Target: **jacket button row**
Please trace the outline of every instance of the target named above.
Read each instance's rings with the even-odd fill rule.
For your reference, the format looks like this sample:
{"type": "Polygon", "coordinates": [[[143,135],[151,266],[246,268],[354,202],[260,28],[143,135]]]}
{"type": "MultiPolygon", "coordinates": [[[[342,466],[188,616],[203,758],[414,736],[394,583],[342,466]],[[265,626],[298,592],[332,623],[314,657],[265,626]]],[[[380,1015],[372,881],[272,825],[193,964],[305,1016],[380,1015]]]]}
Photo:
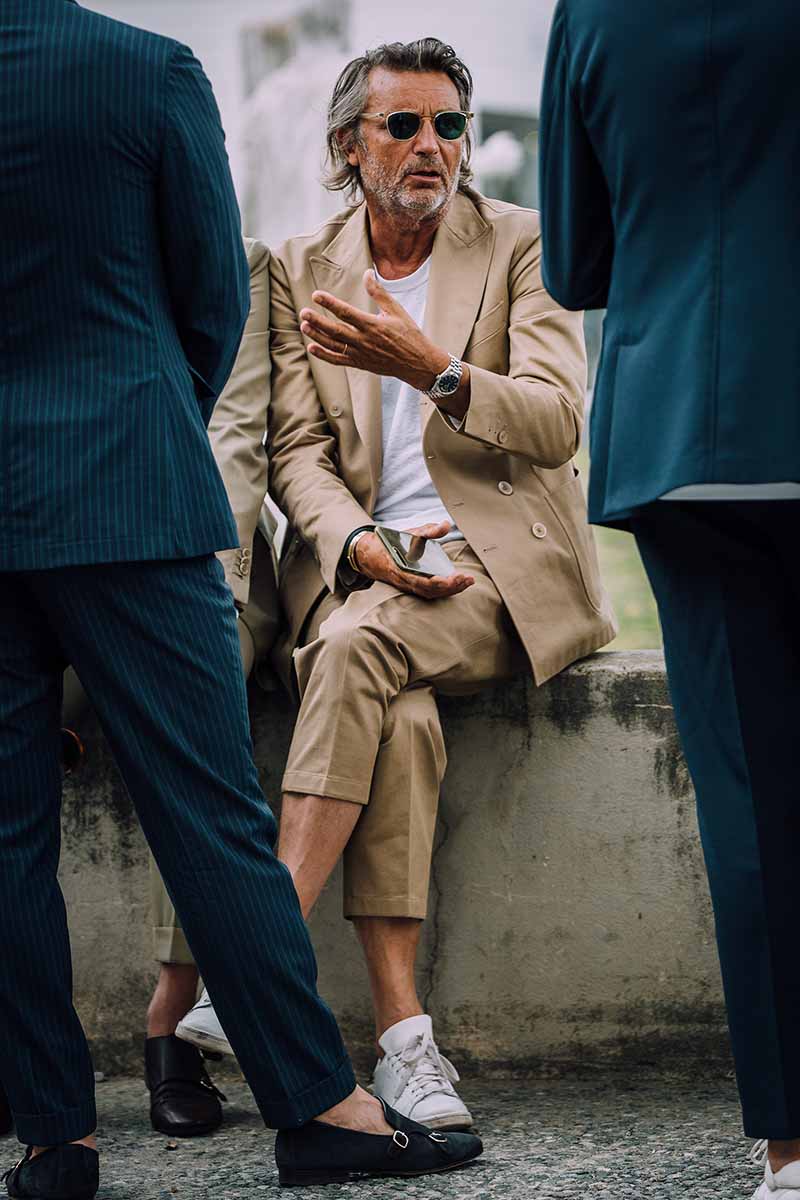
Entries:
{"type": "Polygon", "coordinates": [[[514,490],[512,485],[506,481],[500,481],[497,486],[499,491],[504,495],[508,496],[512,495],[514,490]]]}
{"type": "Polygon", "coordinates": [[[535,523],[531,529],[533,536],[539,539],[546,537],[547,533],[547,529],[545,525],[541,523],[535,523]]]}

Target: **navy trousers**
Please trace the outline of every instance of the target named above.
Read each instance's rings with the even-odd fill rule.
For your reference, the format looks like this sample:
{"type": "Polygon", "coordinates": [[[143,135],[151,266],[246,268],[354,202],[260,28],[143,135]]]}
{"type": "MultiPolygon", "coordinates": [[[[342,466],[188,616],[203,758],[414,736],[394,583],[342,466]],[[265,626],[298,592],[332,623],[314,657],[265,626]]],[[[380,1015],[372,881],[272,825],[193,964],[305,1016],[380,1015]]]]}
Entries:
{"type": "Polygon", "coordinates": [[[291,877],[273,853],[276,825],[261,791],[254,765],[234,606],[219,563],[211,556],[188,560],[64,568],[0,576],[0,1078],[9,1097],[20,1141],[47,1145],[78,1139],[95,1129],[93,1070],[86,1041],[72,1003],[71,963],[65,907],[56,876],[60,841],[60,722],[62,674],[66,662],[74,664],[101,721],[216,1008],[267,1125],[295,1127],[344,1099],[356,1084],[334,1017],[317,995],[315,959],[291,877]]]}
{"type": "Polygon", "coordinates": [[[800,502],[662,502],[647,507],[634,522],[634,532],[658,603],[670,685],[679,732],[697,794],[699,822],[709,876],[736,1069],[748,1137],[800,1138],[800,956],[796,950],[800,927],[800,756],[800,502]]]}

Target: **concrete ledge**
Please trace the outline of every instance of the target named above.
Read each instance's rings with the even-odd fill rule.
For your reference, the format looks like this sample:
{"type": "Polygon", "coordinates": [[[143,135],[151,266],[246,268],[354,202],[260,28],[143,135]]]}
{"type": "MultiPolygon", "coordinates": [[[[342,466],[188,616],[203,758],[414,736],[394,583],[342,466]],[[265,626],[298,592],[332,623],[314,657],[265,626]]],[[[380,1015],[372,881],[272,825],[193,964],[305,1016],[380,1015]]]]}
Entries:
{"type": "MultiPolygon", "coordinates": [[[[446,1049],[472,1070],[530,1073],[645,1059],[655,1062],[687,1057],[726,1058],[727,1042],[711,914],[697,832],[692,790],[677,740],[661,654],[653,652],[602,653],[577,665],[538,691],[524,679],[473,698],[441,701],[450,763],[442,799],[432,898],[420,967],[421,991],[446,1049]]],[[[71,914],[77,1007],[92,1041],[99,1070],[138,1069],[147,1001],[153,980],[145,847],[133,810],[99,735],[91,736],[89,765],[64,791],[62,879],[71,914]]],[[[330,883],[311,924],[320,962],[320,987],[340,1019],[358,1065],[369,1062],[372,1031],[366,975],[351,927],[342,921],[339,878],[330,883]]],[[[267,797],[276,797],[294,718],[282,696],[252,692],[252,714],[257,756],[267,797]]]]}

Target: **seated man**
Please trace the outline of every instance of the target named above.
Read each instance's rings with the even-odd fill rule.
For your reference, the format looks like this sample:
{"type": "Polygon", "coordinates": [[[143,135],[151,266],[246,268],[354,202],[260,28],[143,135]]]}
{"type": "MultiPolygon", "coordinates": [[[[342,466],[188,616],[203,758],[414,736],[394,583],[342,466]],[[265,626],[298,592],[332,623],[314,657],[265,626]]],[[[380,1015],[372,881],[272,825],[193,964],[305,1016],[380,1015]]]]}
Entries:
{"type": "Polygon", "coordinates": [[[285,775],[279,854],[292,872],[305,914],[310,911],[339,856],[344,852],[344,914],[353,920],[365,952],[372,987],[379,1055],[373,1090],[403,1113],[437,1128],[467,1128],[473,1119],[453,1087],[459,1077],[440,1053],[415,989],[414,965],[427,899],[439,791],[446,764],[436,693],[468,693],[529,669],[538,684],[615,637],[615,624],[602,589],[580,481],[572,462],[581,434],[585,363],[581,316],[562,311],[541,287],[538,215],[482,197],[469,188],[471,76],[452,49],[434,38],[407,45],[384,46],[348,65],[338,82],[329,109],[330,187],[363,193],[363,201],[309,236],[288,241],[271,259],[272,393],[268,440],[271,493],[294,529],[281,563],[280,589],[288,620],[283,662],[292,654],[301,705],[285,775]],[[428,580],[398,570],[373,529],[377,522],[443,539],[456,573],[428,580]]]}

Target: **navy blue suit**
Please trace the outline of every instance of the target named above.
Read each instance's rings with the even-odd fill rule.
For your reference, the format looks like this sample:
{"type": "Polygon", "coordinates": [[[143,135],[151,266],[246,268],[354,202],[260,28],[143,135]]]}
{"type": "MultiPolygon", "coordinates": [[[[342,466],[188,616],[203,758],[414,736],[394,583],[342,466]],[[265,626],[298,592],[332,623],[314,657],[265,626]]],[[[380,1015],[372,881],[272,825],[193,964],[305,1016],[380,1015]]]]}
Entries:
{"type": "Polygon", "coordinates": [[[80,1138],[95,1128],[93,1072],[84,1036],[71,1002],[71,969],[64,903],[56,878],[59,848],[61,671],[73,663],[104,727],[204,978],[265,1119],[274,1126],[297,1126],[346,1097],[356,1084],[335,1021],[317,994],[315,960],[291,878],[273,854],[276,825],[260,790],[253,759],[233,600],[213,551],[238,544],[235,526],[204,428],[233,363],[249,305],[248,271],[218,113],[207,79],[186,47],[90,13],[69,0],[3,0],[0,10],[0,232],[0,941],[0,1082],[9,1096],[20,1140],[45,1146],[80,1138]]]}
{"type": "Polygon", "coordinates": [[[797,484],[800,480],[800,321],[798,315],[800,176],[800,25],[794,0],[665,0],[656,6],[624,0],[559,0],[552,30],[541,110],[541,175],[544,281],[565,308],[607,307],[602,354],[591,415],[590,520],[633,530],[659,605],[674,709],[697,795],[746,1131],[754,1137],[800,1138],[800,963],[792,950],[800,925],[800,903],[794,883],[800,851],[800,778],[795,749],[800,721],[800,572],[797,547],[800,500],[746,498],[730,489],[727,499],[660,500],[673,490],[690,485],[797,484]]]}

